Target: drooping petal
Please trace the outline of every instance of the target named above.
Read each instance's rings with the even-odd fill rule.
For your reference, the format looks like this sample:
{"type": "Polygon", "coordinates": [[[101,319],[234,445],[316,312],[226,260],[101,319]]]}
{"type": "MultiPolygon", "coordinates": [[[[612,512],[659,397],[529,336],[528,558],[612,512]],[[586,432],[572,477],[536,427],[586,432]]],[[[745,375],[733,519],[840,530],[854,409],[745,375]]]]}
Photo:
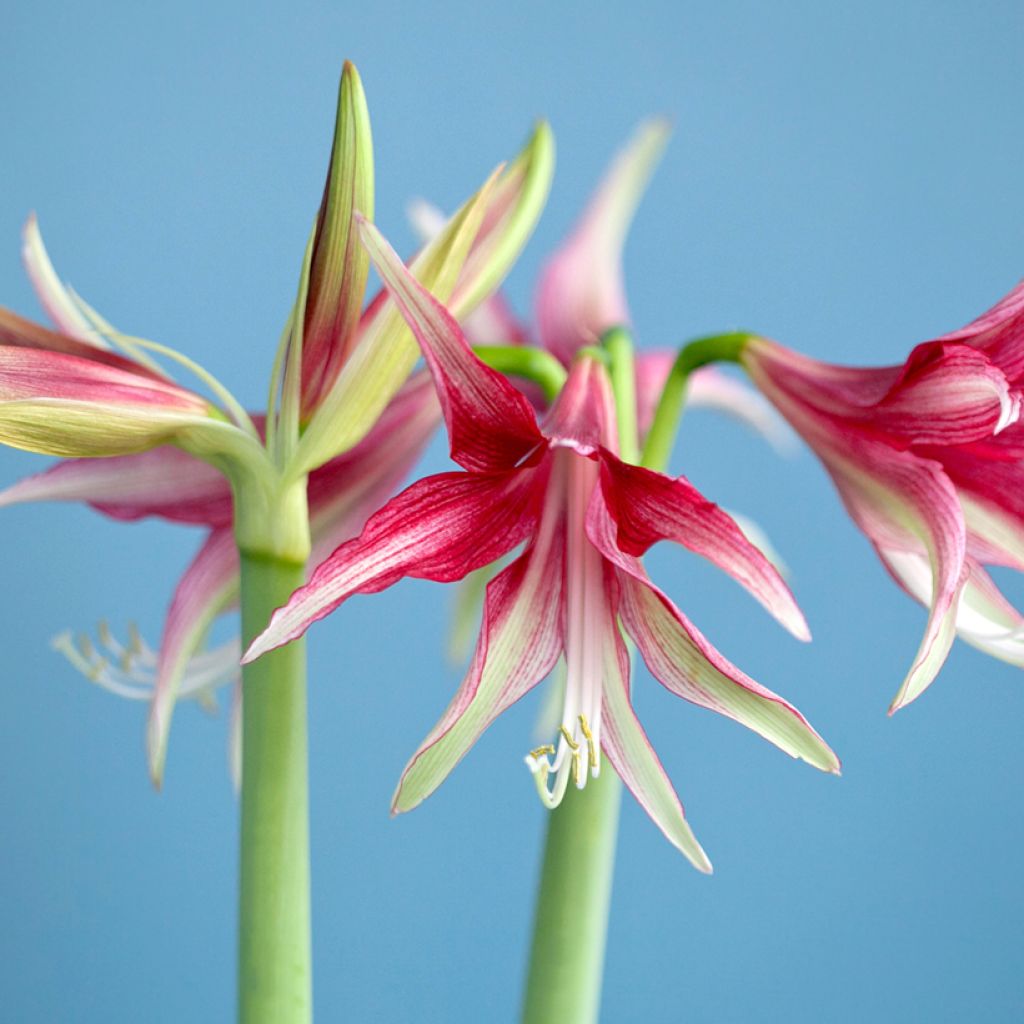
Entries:
{"type": "Polygon", "coordinates": [[[494,719],[551,672],[563,648],[561,609],[564,543],[561,533],[561,512],[552,499],[535,539],[526,551],[488,584],[480,634],[470,669],[447,710],[413,756],[404,771],[393,798],[392,809],[395,814],[412,809],[436,789],[494,719]]]}
{"type": "Polygon", "coordinates": [[[648,578],[637,558],[622,552],[616,541],[616,524],[599,501],[591,504],[587,528],[592,541],[618,572],[617,576],[622,595],[619,609],[623,624],[653,675],[670,691],[694,703],[732,718],[792,755],[825,771],[838,772],[839,760],[803,716],[782,698],[757,683],[721,655],[669,599],[648,578]]]}
{"type": "MultiPolygon", "coordinates": [[[[956,614],[956,633],[963,639],[985,653],[1019,667],[1024,667],[1024,618],[1004,596],[979,563],[968,559],[969,575],[962,591],[956,614]]],[[[927,607],[933,590],[931,566],[925,553],[896,549],[879,549],[879,555],[894,578],[908,594],[927,607]]]]}
{"type": "MultiPolygon", "coordinates": [[[[607,453],[601,461],[601,494],[595,497],[595,506],[603,502],[617,529],[615,540],[617,547],[627,555],[639,557],[658,541],[669,539],[708,559],[739,582],[782,624],[800,639],[810,639],[809,630],[791,592],[775,568],[723,510],[703,497],[684,477],[674,479],[641,467],[628,465],[607,453]]],[[[594,517],[602,515],[601,510],[595,507],[594,517]]]]}
{"type": "Polygon", "coordinates": [[[622,248],[626,233],[648,180],[667,141],[669,129],[665,120],[654,120],[643,125],[613,163],[570,238],[551,260],[542,274],[537,297],[537,320],[542,344],[567,365],[580,347],[593,344],[606,329],[630,322],[622,277],[622,248]]]}
{"type": "Polygon", "coordinates": [[[231,528],[223,527],[212,531],[201,549],[178,583],[166,619],[161,643],[156,682],[147,729],[147,747],[151,775],[156,786],[161,785],[166,755],[167,739],[180,680],[190,660],[203,643],[213,620],[237,599],[239,568],[237,550],[231,528]]]}
{"type": "Polygon", "coordinates": [[[137,454],[96,459],[79,459],[63,461],[42,472],[26,478],[0,492],[0,506],[36,501],[84,501],[113,519],[134,520],[149,516],[158,516],[172,521],[211,526],[231,525],[232,519],[232,495],[226,478],[210,465],[174,447],[164,446],[137,454]]]}
{"type": "Polygon", "coordinates": [[[929,686],[944,662],[955,635],[957,607],[966,577],[966,530],[962,510],[951,482],[937,463],[871,440],[846,438],[841,451],[820,440],[817,448],[834,480],[849,514],[878,550],[925,551],[932,569],[933,585],[928,623],[918,653],[890,708],[890,714],[914,700],[929,686]]]}
{"type": "Polygon", "coordinates": [[[360,228],[372,260],[420,345],[434,378],[449,434],[452,458],[467,469],[488,471],[511,468],[544,441],[528,401],[500,374],[484,364],[476,357],[451,314],[419,284],[373,225],[363,221],[360,228]]]}
{"type": "Polygon", "coordinates": [[[368,258],[359,242],[354,219],[356,211],[373,218],[374,182],[372,143],[369,116],[361,82],[355,67],[346,61],[340,83],[335,130],[328,175],[315,229],[305,316],[302,358],[302,418],[306,418],[333,384],[353,345],[369,268],[368,258]]]}
{"type": "Polygon", "coordinates": [[[603,699],[601,745],[613,768],[664,835],[702,872],[711,874],[712,866],[685,818],[684,810],[671,782],[637,718],[631,704],[629,659],[614,616],[619,590],[613,567],[605,564],[605,585],[612,597],[607,606],[608,617],[601,625],[601,647],[599,662],[601,666],[603,699]]]}
{"type": "Polygon", "coordinates": [[[461,578],[474,569],[494,561],[530,535],[537,518],[535,495],[538,489],[533,469],[504,474],[447,473],[423,479],[410,486],[370,518],[359,537],[340,546],[313,574],[309,582],[294,593],[287,604],[275,612],[266,630],[256,638],[243,659],[247,662],[302,635],[312,623],[327,615],[353,594],[379,592],[407,575],[447,583],[461,578]]]}

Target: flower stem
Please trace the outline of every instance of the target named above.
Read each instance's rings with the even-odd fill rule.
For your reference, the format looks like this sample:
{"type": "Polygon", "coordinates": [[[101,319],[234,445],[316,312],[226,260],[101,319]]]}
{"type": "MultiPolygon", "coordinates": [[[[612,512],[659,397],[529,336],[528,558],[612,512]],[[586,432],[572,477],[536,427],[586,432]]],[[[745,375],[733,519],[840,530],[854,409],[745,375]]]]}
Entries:
{"type": "MultiPolygon", "coordinates": [[[[607,769],[580,790],[570,785],[560,805],[550,813],[535,916],[533,940],[523,1011],[523,1024],[596,1024],[599,1013],[622,784],[616,773],[607,769]]],[[[625,461],[635,462],[638,454],[634,357],[631,338],[625,330],[616,327],[601,339],[611,378],[617,416],[620,455],[625,461]]]]}
{"type": "Polygon", "coordinates": [[[687,383],[690,375],[694,370],[710,363],[724,361],[737,362],[747,342],[754,336],[746,332],[735,332],[700,338],[690,342],[681,349],[669,373],[645,442],[641,464],[663,472],[669,461],[683,410],[687,383]]]}
{"type": "Polygon", "coordinates": [[[549,814],[545,853],[536,908],[533,942],[523,1014],[523,1024],[594,1024],[598,1017],[622,782],[613,771],[604,771],[580,790],[570,785],[560,806],[549,814]]]}
{"type": "Polygon", "coordinates": [[[552,402],[557,396],[566,380],[566,371],[554,356],[544,350],[528,346],[482,346],[474,346],[474,351],[482,361],[492,368],[508,376],[515,376],[530,380],[540,386],[547,401],[552,402]]]}
{"type": "MultiPolygon", "coordinates": [[[[243,748],[238,991],[240,1024],[309,1024],[312,1018],[311,950],[309,871],[306,668],[304,640],[298,640],[243,667],[243,748]]],[[[242,633],[245,646],[266,626],[271,613],[304,581],[304,566],[290,560],[242,551],[241,556],[242,633]]]]}

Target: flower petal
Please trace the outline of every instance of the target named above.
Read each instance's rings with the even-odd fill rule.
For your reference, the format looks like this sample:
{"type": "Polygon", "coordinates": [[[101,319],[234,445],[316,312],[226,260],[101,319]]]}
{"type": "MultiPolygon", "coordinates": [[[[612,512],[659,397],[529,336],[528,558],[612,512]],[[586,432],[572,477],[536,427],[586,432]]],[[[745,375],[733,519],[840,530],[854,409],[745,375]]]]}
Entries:
{"type": "Polygon", "coordinates": [[[433,376],[449,432],[452,458],[467,469],[487,471],[511,468],[543,441],[529,401],[500,374],[484,364],[474,355],[454,318],[411,274],[374,226],[364,221],[361,226],[364,241],[374,264],[414,333],[433,376]]]}
{"type": "Polygon", "coordinates": [[[1024,280],[993,307],[963,328],[936,339],[941,342],[962,342],[983,350],[1016,385],[1024,375],[1024,280]]]}
{"type": "MultiPolygon", "coordinates": [[[[613,597],[605,610],[612,613],[601,629],[602,647],[600,658],[602,669],[602,716],[601,745],[612,766],[637,800],[670,842],[684,854],[698,870],[711,874],[712,866],[686,820],[682,805],[667,775],[636,716],[631,704],[629,659],[614,616],[613,607],[616,602],[613,597]]],[[[613,567],[604,565],[606,588],[614,594],[618,589],[613,567]]]]}
{"type": "Polygon", "coordinates": [[[616,158],[569,239],[550,261],[542,274],[537,295],[537,320],[542,344],[567,365],[580,347],[593,344],[607,328],[628,323],[629,317],[622,278],[622,249],[626,233],[645,187],[667,141],[669,130],[666,120],[654,120],[642,125],[625,149],[616,158]]]}
{"type": "Polygon", "coordinates": [[[231,528],[223,527],[212,531],[201,549],[178,583],[165,623],[147,731],[147,747],[151,775],[155,784],[161,785],[166,756],[167,739],[179,684],[190,660],[202,644],[214,619],[237,599],[239,570],[237,550],[231,528]]]}
{"type": "Polygon", "coordinates": [[[800,639],[809,640],[809,630],[791,592],[775,568],[723,510],[703,497],[684,477],[674,479],[641,467],[628,465],[607,453],[601,460],[601,496],[617,528],[616,545],[624,554],[639,557],[659,540],[670,539],[706,558],[738,581],[782,624],[800,639]]]}
{"type": "Polygon", "coordinates": [[[354,593],[377,593],[407,576],[449,583],[500,557],[531,534],[537,516],[534,506],[535,470],[523,470],[508,474],[481,475],[460,473],[441,474],[415,482],[370,518],[359,537],[342,545],[314,571],[309,582],[294,593],[285,606],[275,612],[266,630],[255,639],[243,659],[245,663],[302,635],[312,623],[326,616],[354,593]]]}
{"type": "Polygon", "coordinates": [[[302,365],[302,418],[307,418],[336,379],[354,343],[369,267],[368,257],[359,242],[354,219],[356,211],[373,218],[374,178],[372,143],[369,116],[361,81],[354,66],[346,61],[340,84],[334,138],[326,184],[315,228],[303,338],[302,365]]]}
{"type": "Polygon", "coordinates": [[[542,428],[551,445],[558,447],[568,447],[585,456],[593,455],[602,447],[617,450],[618,442],[614,399],[608,374],[602,362],[585,353],[573,358],[568,377],[554,404],[544,419],[542,428]]]}
{"type": "Polygon", "coordinates": [[[177,448],[164,446],[137,454],[96,459],[80,459],[63,461],[0,492],[0,506],[35,501],[84,501],[106,515],[119,520],[134,520],[149,516],[158,516],[172,521],[212,526],[230,525],[232,521],[232,496],[227,480],[218,470],[177,448]]]}
{"type": "Polygon", "coordinates": [[[547,515],[537,537],[527,550],[488,584],[481,629],[471,667],[447,710],[407,764],[392,801],[393,813],[408,811],[419,804],[440,785],[492,721],[552,671],[563,648],[561,605],[564,550],[560,513],[547,515]]]}

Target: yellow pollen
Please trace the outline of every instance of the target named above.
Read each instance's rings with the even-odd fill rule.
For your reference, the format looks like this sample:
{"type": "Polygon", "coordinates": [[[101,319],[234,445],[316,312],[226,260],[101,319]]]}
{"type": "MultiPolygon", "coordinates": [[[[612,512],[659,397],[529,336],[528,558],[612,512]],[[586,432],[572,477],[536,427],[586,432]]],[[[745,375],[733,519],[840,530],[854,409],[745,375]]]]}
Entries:
{"type": "Polygon", "coordinates": [[[536,759],[545,755],[554,755],[556,751],[554,745],[548,744],[536,748],[530,751],[530,757],[536,759]]]}
{"type": "Polygon", "coordinates": [[[588,752],[588,763],[591,768],[596,768],[598,764],[596,746],[593,735],[590,729],[585,715],[580,713],[579,718],[580,728],[587,742],[588,752]]]}
{"type": "Polygon", "coordinates": [[[572,758],[573,762],[573,777],[575,785],[580,789],[582,781],[581,757],[578,749],[573,752],[572,758]]]}
{"type": "Polygon", "coordinates": [[[580,745],[575,740],[567,728],[564,724],[560,726],[560,731],[565,740],[572,751],[576,752],[580,749],[580,745]]]}

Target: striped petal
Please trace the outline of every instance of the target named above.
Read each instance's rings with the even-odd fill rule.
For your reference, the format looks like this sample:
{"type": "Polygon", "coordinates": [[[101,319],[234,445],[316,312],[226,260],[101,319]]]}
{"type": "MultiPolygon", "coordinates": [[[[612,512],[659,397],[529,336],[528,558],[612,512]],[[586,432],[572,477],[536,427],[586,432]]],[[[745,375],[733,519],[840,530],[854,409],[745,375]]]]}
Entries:
{"type": "Polygon", "coordinates": [[[613,567],[605,565],[605,587],[612,597],[604,609],[608,616],[601,629],[602,713],[601,746],[616,772],[654,822],[673,845],[683,853],[699,871],[711,873],[711,864],[686,821],[682,804],[632,708],[630,693],[629,657],[622,640],[614,614],[618,588],[613,567]]]}
{"type": "Polygon", "coordinates": [[[361,82],[355,67],[346,61],[340,84],[334,138],[326,184],[315,227],[303,337],[302,366],[302,416],[306,420],[336,379],[354,343],[369,267],[367,256],[357,237],[354,216],[357,211],[372,219],[374,199],[374,169],[369,115],[361,82]]]}
{"type": "Polygon", "coordinates": [[[181,679],[190,661],[203,644],[213,620],[237,599],[239,566],[235,540],[230,528],[222,527],[212,532],[176,587],[165,623],[160,649],[156,680],[147,729],[147,747],[151,776],[158,787],[162,783],[169,729],[181,679]]]}
{"type": "Polygon", "coordinates": [[[393,798],[392,809],[396,814],[416,807],[439,786],[493,720],[549,674],[555,666],[563,646],[561,606],[564,556],[560,509],[554,507],[545,517],[537,536],[526,551],[488,584],[480,633],[470,669],[447,710],[413,756],[404,771],[393,798]]]}
{"type": "Polygon", "coordinates": [[[1006,296],[993,307],[963,328],[943,336],[937,341],[944,342],[962,342],[983,350],[1016,385],[1024,375],[1024,282],[1021,282],[1006,296]]]}
{"type": "Polygon", "coordinates": [[[839,760],[801,714],[784,699],[760,685],[723,657],[678,609],[648,578],[638,560],[620,550],[615,540],[615,524],[599,502],[593,502],[588,519],[588,531],[593,542],[617,570],[622,593],[620,613],[624,627],[635,642],[651,673],[671,692],[691,702],[731,718],[765,738],[793,757],[800,758],[824,771],[839,772],[839,760]]]}
{"type": "Polygon", "coordinates": [[[482,363],[474,354],[454,318],[413,276],[372,224],[361,222],[363,238],[375,266],[418,341],[433,376],[448,428],[452,458],[467,469],[488,471],[511,468],[543,441],[528,401],[501,374],[482,363]]]}
{"type": "Polygon", "coordinates": [[[63,461],[42,472],[29,477],[0,492],[0,506],[36,501],[83,501],[110,517],[126,521],[155,516],[178,522],[211,526],[224,526],[232,523],[232,495],[226,478],[210,465],[174,447],[164,446],[142,453],[98,459],[79,459],[63,461]]]}
{"type": "Polygon", "coordinates": [[[536,305],[538,327],[543,345],[567,365],[580,347],[593,344],[606,329],[630,322],[622,275],[622,250],[625,237],[642,194],[667,141],[670,127],[663,119],[643,124],[628,145],[616,158],[569,239],[547,265],[540,280],[536,305]]]}
{"type": "Polygon", "coordinates": [[[406,576],[449,582],[460,579],[472,570],[494,561],[530,535],[536,522],[534,470],[524,470],[509,474],[481,475],[449,472],[415,482],[370,518],[359,537],[340,546],[272,618],[266,630],[254,640],[243,660],[249,661],[302,635],[311,624],[330,613],[354,593],[377,593],[406,576]]]}
{"type": "MultiPolygon", "coordinates": [[[[627,555],[639,557],[659,540],[670,539],[706,558],[738,581],[782,624],[799,639],[810,639],[808,627],[789,589],[775,568],[723,510],[706,499],[684,478],[674,479],[641,467],[628,465],[607,453],[601,463],[601,498],[617,529],[615,541],[618,548],[627,555]]],[[[603,514],[597,507],[595,517],[603,514]]]]}

